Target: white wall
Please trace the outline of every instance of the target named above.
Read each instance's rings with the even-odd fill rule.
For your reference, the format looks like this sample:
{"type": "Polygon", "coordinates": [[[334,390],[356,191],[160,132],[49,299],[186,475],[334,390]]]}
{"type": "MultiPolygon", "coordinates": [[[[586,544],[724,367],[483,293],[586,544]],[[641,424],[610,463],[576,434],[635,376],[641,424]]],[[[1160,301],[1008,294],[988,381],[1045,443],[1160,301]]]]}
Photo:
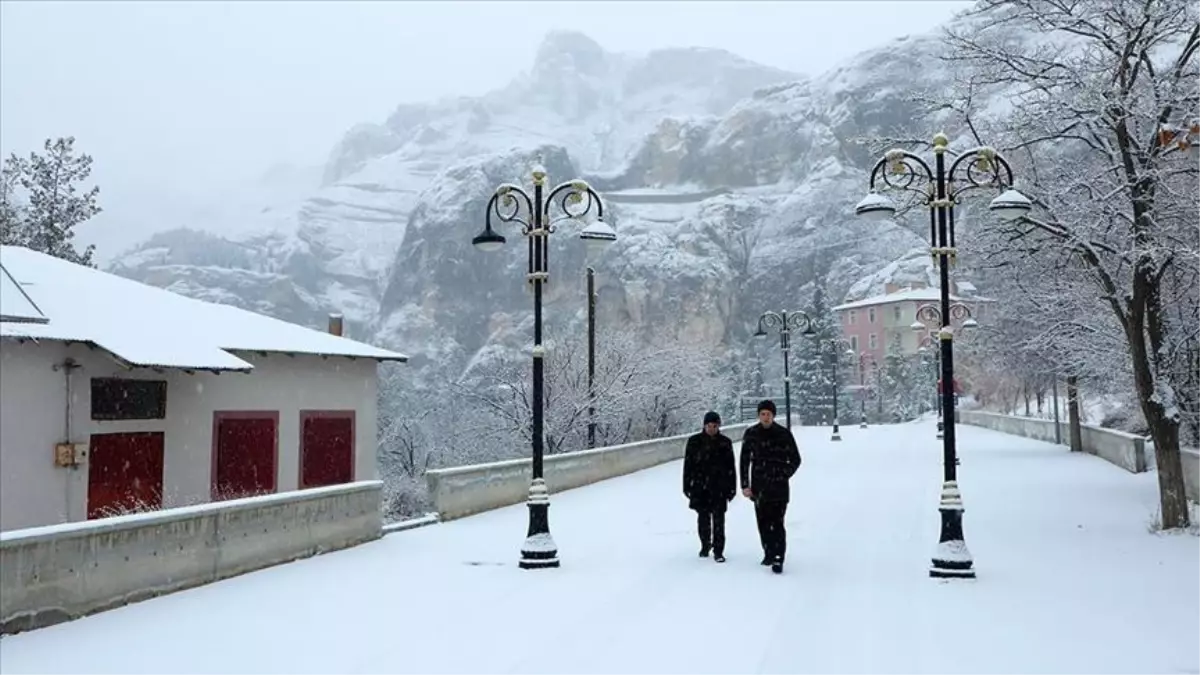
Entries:
{"type": "Polygon", "coordinates": [[[46,341],[36,344],[4,340],[0,342],[0,480],[0,531],[86,519],[87,465],[62,469],[53,463],[53,444],[65,441],[66,387],[64,372],[52,369],[69,356],[81,365],[71,376],[71,442],[87,443],[93,433],[165,431],[164,466],[164,507],[206,502],[210,494],[213,412],[220,410],[267,410],[279,412],[277,489],[281,492],[297,489],[299,475],[300,410],[356,410],[355,481],[376,479],[376,362],[334,357],[238,354],[256,366],[252,373],[192,374],[170,370],[160,374],[148,369],[125,370],[103,351],[82,345],[46,341]],[[98,421],[90,420],[90,378],[113,376],[167,380],[167,416],[166,420],[98,421]]]}
{"type": "Polygon", "coordinates": [[[0,634],[29,630],[276,564],[377,539],[381,536],[380,481],[362,481],[276,495],[265,495],[210,504],[8,532],[0,534],[0,634]]]}

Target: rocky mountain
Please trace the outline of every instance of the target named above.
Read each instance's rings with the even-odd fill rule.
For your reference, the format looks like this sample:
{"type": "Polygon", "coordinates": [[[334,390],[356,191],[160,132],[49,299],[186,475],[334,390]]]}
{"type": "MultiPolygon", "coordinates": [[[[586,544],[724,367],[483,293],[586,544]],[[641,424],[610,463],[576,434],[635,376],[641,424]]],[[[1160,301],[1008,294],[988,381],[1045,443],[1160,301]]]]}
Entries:
{"type": "Polygon", "coordinates": [[[530,71],[486,96],[400,106],[383,124],[356,125],[332,151],[319,188],[292,214],[270,215],[295,221],[294,229],[236,239],[187,231],[161,233],[115,263],[116,272],[198,297],[235,304],[310,325],[323,325],[327,312],[344,312],[352,334],[406,350],[417,367],[427,361],[466,363],[488,343],[527,344],[531,307],[524,281],[525,249],[512,229],[505,251],[488,255],[471,249],[470,240],[482,226],[485,203],[498,183],[528,183],[531,165],[541,161],[553,181],[584,177],[604,196],[606,220],[618,230],[619,241],[590,262],[568,223],[553,236],[547,314],[554,332],[582,318],[584,266],[598,269],[600,321],[638,325],[649,335],[735,346],[745,340],[761,310],[803,307],[819,279],[834,300],[880,292],[887,281],[932,280],[922,226],[855,221],[852,207],[865,191],[866,173],[881,150],[862,141],[900,130],[907,136],[926,136],[941,120],[927,117],[912,97],[935,83],[937,35],[906,38],[863,54],[813,80],[759,65],[718,49],[670,49],[639,56],[609,53],[578,32],[548,34],[530,71]]]}

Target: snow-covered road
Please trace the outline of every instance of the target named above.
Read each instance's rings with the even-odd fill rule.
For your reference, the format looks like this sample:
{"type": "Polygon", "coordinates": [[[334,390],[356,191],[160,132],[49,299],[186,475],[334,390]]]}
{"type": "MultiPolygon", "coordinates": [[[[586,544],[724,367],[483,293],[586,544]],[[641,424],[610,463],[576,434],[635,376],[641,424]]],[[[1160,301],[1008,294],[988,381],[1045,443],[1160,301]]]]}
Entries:
{"type": "Polygon", "coordinates": [[[1148,533],[1156,502],[1155,474],[1132,475],[1095,457],[1071,455],[1063,448],[971,427],[960,427],[966,539],[975,557],[978,580],[938,582],[926,576],[938,529],[940,449],[931,423],[844,430],[842,444],[829,443],[827,428],[798,431],[805,462],[793,483],[787,570],[778,577],[762,566],[751,504],[739,497],[728,516],[728,563],[698,558],[693,517],[680,493],[680,462],[553,496],[550,520],[564,566],[557,570],[522,571],[515,566],[527,519],[524,505],[389,536],[375,543],[255,573],[0,641],[0,671],[83,673],[235,672],[240,673],[433,673],[1006,672],[1200,672],[1200,539],[1148,533]]]}

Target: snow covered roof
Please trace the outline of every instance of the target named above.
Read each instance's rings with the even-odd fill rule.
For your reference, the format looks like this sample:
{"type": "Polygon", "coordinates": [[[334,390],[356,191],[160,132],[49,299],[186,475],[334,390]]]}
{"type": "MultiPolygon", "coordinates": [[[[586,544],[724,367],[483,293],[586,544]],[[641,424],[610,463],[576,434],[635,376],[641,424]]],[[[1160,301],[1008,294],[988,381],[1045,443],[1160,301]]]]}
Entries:
{"type": "MultiPolygon", "coordinates": [[[[924,302],[936,302],[940,300],[940,288],[927,287],[923,288],[907,289],[892,293],[874,296],[832,307],[832,311],[840,311],[905,301],[924,302]]],[[[992,299],[978,296],[962,297],[951,293],[950,300],[964,302],[992,302],[992,299]]]]}
{"type": "Polygon", "coordinates": [[[11,322],[38,323],[46,323],[48,320],[28,295],[12,277],[0,261],[0,321],[11,322]]]}
{"type": "MultiPolygon", "coordinates": [[[[226,305],[205,302],[20,247],[0,245],[0,258],[8,280],[45,321],[38,323],[8,319],[11,291],[6,285],[3,291],[4,315],[0,321],[0,337],[90,342],[133,366],[177,368],[191,370],[251,370],[253,365],[230,352],[251,351],[355,357],[404,362],[408,356],[226,305]]],[[[28,306],[14,302],[15,311],[28,313],[28,306]]]]}

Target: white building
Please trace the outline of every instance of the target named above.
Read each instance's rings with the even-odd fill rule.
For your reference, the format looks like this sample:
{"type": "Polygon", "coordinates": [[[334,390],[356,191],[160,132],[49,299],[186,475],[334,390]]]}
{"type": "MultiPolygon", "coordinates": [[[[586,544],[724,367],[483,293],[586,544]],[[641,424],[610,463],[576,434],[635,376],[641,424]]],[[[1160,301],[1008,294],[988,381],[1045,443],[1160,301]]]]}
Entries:
{"type": "Polygon", "coordinates": [[[203,302],[19,247],[0,247],[0,531],[82,520],[138,509],[168,507],[375,478],[377,362],[407,360],[407,356],[228,306],[203,302]]]}

